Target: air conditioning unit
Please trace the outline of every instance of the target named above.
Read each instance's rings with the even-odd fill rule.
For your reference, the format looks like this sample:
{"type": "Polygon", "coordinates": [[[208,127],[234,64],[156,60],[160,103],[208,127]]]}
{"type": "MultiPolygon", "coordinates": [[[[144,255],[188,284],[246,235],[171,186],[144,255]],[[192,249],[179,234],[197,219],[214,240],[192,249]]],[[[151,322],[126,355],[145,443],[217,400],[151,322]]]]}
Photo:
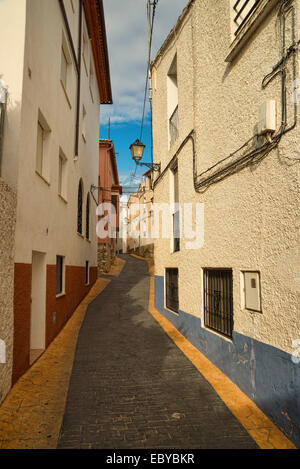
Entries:
{"type": "Polygon", "coordinates": [[[271,133],[275,132],[276,128],[276,101],[274,100],[266,100],[261,106],[259,111],[258,128],[258,133],[259,135],[267,133],[271,133]]]}

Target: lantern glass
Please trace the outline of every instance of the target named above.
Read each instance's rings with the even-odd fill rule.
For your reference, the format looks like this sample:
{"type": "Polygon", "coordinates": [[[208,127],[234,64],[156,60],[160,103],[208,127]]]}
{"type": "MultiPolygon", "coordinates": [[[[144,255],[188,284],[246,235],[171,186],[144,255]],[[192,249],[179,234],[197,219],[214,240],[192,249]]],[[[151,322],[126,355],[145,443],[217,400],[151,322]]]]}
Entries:
{"type": "Polygon", "coordinates": [[[130,147],[131,152],[133,160],[136,161],[140,161],[142,158],[145,146],[144,144],[137,139],[130,147]]]}

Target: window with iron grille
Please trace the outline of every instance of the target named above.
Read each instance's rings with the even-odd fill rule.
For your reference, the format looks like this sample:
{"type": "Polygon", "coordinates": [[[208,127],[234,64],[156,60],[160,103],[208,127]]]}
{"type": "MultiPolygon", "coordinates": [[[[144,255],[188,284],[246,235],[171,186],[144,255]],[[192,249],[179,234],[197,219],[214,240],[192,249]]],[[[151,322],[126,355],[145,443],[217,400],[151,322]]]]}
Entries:
{"type": "Polygon", "coordinates": [[[204,269],[204,320],[205,326],[214,330],[232,339],[233,323],[233,286],[232,269],[204,269]]]}
{"type": "Polygon", "coordinates": [[[166,271],[166,307],[171,310],[175,312],[178,312],[179,307],[178,284],[178,269],[176,268],[167,268],[166,271]]]}
{"type": "Polygon", "coordinates": [[[258,5],[259,4],[261,0],[232,0],[233,2],[233,20],[235,29],[235,33],[233,34],[237,35],[244,24],[258,5]]]}
{"type": "Polygon", "coordinates": [[[63,266],[64,260],[63,256],[58,256],[60,255],[56,256],[56,295],[63,293],[63,266]]]}
{"type": "Polygon", "coordinates": [[[77,221],[77,232],[81,234],[82,234],[82,217],[83,193],[83,186],[82,181],[79,182],[78,193],[78,202],[77,221]]]}

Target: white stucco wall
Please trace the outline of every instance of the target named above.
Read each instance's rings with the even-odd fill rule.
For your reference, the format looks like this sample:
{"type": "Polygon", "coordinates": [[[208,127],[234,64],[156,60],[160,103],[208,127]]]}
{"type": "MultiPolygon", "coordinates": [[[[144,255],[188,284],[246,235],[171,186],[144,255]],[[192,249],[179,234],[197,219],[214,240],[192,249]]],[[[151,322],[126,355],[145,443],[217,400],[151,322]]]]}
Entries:
{"type": "MultiPolygon", "coordinates": [[[[257,165],[245,169],[210,187],[201,194],[195,192],[193,182],[192,143],[188,142],[178,156],[179,186],[180,203],[204,203],[205,240],[203,248],[196,250],[187,250],[182,239],[180,253],[170,253],[170,241],[161,239],[155,241],[155,274],[162,277],[166,267],[179,267],[179,309],[200,318],[203,326],[202,267],[233,268],[234,331],[279,348],[289,353],[293,353],[292,340],[300,338],[299,310],[299,234],[297,226],[299,219],[299,132],[297,127],[283,137],[278,147],[257,165]],[[261,277],[262,313],[254,313],[243,308],[241,281],[241,270],[260,270],[261,277]]],[[[201,173],[237,149],[254,134],[258,119],[259,108],[265,99],[275,99],[277,103],[277,129],[280,125],[281,81],[277,76],[264,91],[261,86],[262,81],[281,57],[281,43],[277,16],[278,8],[274,8],[248,41],[231,64],[225,62],[231,45],[230,2],[226,0],[216,2],[195,0],[194,5],[155,62],[155,83],[153,96],[154,160],[161,163],[163,171],[181,143],[191,130],[195,130],[197,173],[201,173]],[[179,137],[169,151],[168,140],[167,74],[176,52],[178,61],[179,137]]],[[[154,203],[170,202],[169,171],[155,187],[154,203]]],[[[289,62],[287,79],[288,109],[288,124],[292,123],[293,117],[291,64],[289,62]]],[[[297,19],[296,35],[299,27],[299,1],[295,0],[297,19]]]]}
{"type": "MultiPolygon", "coordinates": [[[[7,31],[1,27],[0,39],[11,45],[6,52],[13,60],[0,56],[0,63],[10,63],[9,73],[5,73],[3,78],[7,82],[11,100],[17,103],[21,112],[20,125],[15,127],[13,133],[7,135],[4,151],[3,169],[8,181],[14,178],[17,188],[18,205],[16,239],[16,263],[32,263],[32,251],[46,252],[46,264],[56,264],[56,254],[65,255],[65,264],[70,265],[84,266],[87,259],[92,267],[97,265],[96,252],[97,244],[95,203],[90,197],[90,242],[77,234],[77,194],[79,179],[83,179],[84,192],[83,201],[83,233],[85,233],[86,196],[92,184],[97,185],[98,165],[99,109],[99,94],[95,75],[93,94],[92,98],[89,87],[89,78],[82,63],[79,144],[79,154],[77,159],[74,154],[75,142],[76,95],[77,77],[74,62],[70,66],[68,93],[69,103],[66,97],[60,79],[62,36],[67,37],[58,1],[38,0],[3,0],[0,4],[0,13],[2,25],[7,25],[7,31]],[[40,110],[51,130],[47,139],[49,162],[47,182],[36,173],[36,147],[38,114],[40,110]],[[58,168],[60,147],[67,158],[67,193],[64,201],[58,194],[58,168]],[[82,105],[86,109],[85,142],[82,136],[82,105]],[[20,16],[20,27],[11,24],[11,18],[20,16]],[[10,153],[6,150],[14,146],[15,159],[12,163],[10,153]]],[[[75,10],[74,14],[69,0],[64,1],[76,52],[78,48],[78,1],[74,1],[75,10]]],[[[88,59],[88,68],[91,51],[89,46],[88,59]]],[[[0,54],[4,53],[0,47],[0,54]]]]}

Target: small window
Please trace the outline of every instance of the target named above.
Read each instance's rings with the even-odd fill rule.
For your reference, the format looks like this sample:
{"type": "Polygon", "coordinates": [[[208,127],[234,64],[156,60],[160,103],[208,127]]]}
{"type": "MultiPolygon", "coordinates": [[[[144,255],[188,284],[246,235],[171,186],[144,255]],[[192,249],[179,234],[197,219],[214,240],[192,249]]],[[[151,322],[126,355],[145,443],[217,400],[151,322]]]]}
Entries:
{"type": "Polygon", "coordinates": [[[89,240],[90,238],[90,197],[88,193],[86,203],[86,239],[89,240]]]}
{"type": "Polygon", "coordinates": [[[67,164],[67,159],[62,151],[63,150],[60,150],[59,155],[59,163],[58,184],[58,194],[66,200],[67,196],[67,172],[66,168],[67,164]]]}
{"type": "Polygon", "coordinates": [[[85,143],[86,141],[86,115],[87,115],[85,106],[83,104],[82,109],[82,136],[85,143]]]}
{"type": "Polygon", "coordinates": [[[218,332],[232,339],[233,323],[233,284],[232,269],[204,269],[204,320],[205,326],[218,332]]]}
{"type": "Polygon", "coordinates": [[[89,261],[86,261],[85,270],[85,282],[87,286],[89,283],[89,261]]]}
{"type": "Polygon", "coordinates": [[[59,255],[57,255],[56,258],[56,295],[58,295],[63,293],[64,283],[64,257],[59,255]]]}
{"type": "Polygon", "coordinates": [[[64,33],[62,35],[61,54],[61,58],[60,81],[67,101],[70,108],[72,107],[70,97],[72,93],[72,60],[71,55],[69,51],[68,44],[66,39],[64,33]]]}
{"type": "Polygon", "coordinates": [[[83,51],[82,53],[85,70],[87,75],[88,75],[88,45],[89,47],[88,37],[85,28],[83,30],[83,51]]]}
{"type": "Polygon", "coordinates": [[[94,101],[93,92],[94,94],[94,71],[92,61],[91,59],[90,64],[90,70],[89,83],[89,87],[91,95],[92,101],[94,101]]]}
{"type": "Polygon", "coordinates": [[[231,0],[232,6],[233,27],[234,35],[237,36],[239,32],[242,27],[246,22],[258,5],[261,0],[231,0]]]}
{"type": "Polygon", "coordinates": [[[36,169],[39,174],[42,175],[43,171],[43,164],[44,144],[44,130],[40,122],[38,122],[37,133],[37,146],[36,165],[36,169]]]}
{"type": "Polygon", "coordinates": [[[180,251],[180,221],[179,198],[179,187],[178,170],[178,166],[177,161],[176,163],[171,170],[171,174],[173,181],[173,193],[172,202],[174,202],[175,206],[175,210],[173,214],[173,220],[172,218],[173,228],[173,252],[177,252],[180,251]]]}
{"type": "Polygon", "coordinates": [[[260,278],[260,273],[258,272],[247,271],[243,272],[244,280],[244,305],[245,309],[254,311],[261,312],[261,301],[260,278]]]}
{"type": "Polygon", "coordinates": [[[175,55],[169,70],[167,77],[167,96],[168,110],[169,132],[169,146],[170,148],[177,139],[179,135],[178,116],[178,92],[177,69],[177,55],[175,55]]]}
{"type": "Polygon", "coordinates": [[[61,76],[60,76],[62,84],[63,84],[65,89],[67,89],[67,77],[68,67],[68,63],[65,52],[63,47],[62,46],[61,55],[61,76]]]}
{"type": "Polygon", "coordinates": [[[50,129],[45,119],[39,110],[38,116],[37,129],[37,136],[36,159],[36,172],[41,176],[48,182],[49,176],[49,143],[48,139],[50,134],[50,129]]]}
{"type": "Polygon", "coordinates": [[[78,188],[78,201],[77,220],[77,232],[82,235],[83,227],[82,228],[83,202],[83,185],[82,180],[80,180],[78,188]]]}
{"type": "Polygon", "coordinates": [[[177,313],[179,308],[178,284],[178,269],[176,268],[167,268],[166,271],[166,307],[171,310],[177,313]]]}

